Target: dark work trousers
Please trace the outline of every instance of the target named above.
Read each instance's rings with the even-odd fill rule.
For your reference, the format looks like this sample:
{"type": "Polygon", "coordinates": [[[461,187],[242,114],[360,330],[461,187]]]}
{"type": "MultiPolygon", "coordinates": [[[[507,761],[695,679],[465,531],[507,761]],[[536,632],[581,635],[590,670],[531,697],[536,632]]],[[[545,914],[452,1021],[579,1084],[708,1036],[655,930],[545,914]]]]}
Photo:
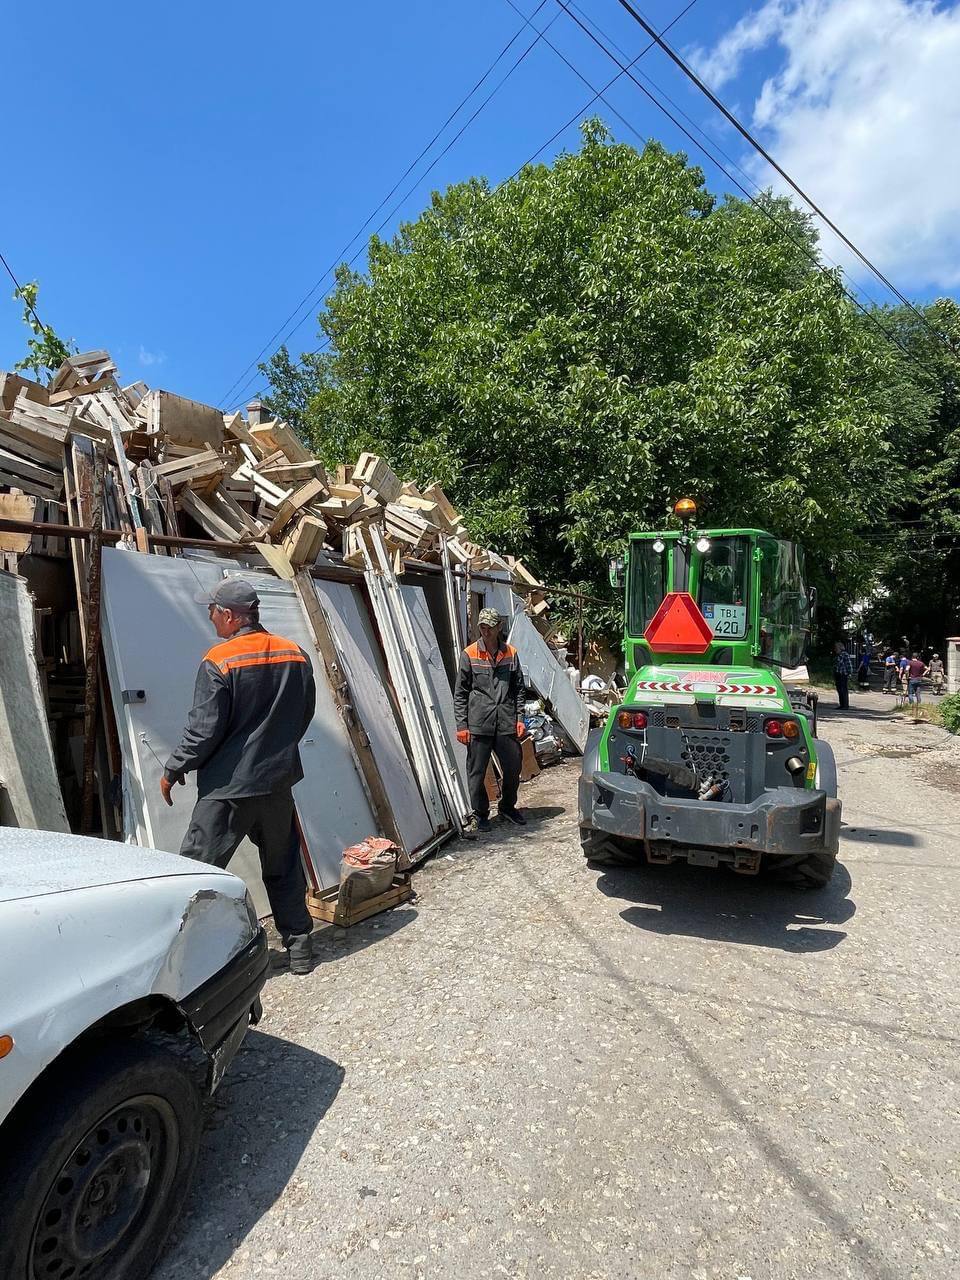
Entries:
{"type": "Polygon", "coordinates": [[[293,820],[294,808],[292,792],[288,789],[275,794],[234,799],[199,799],[195,805],[188,830],[179,852],[184,855],[224,869],[244,838],[249,837],[259,850],[263,880],[276,926],[286,946],[291,937],[310,933],[314,925],[305,904],[306,883],[301,861],[299,840],[293,820]]]}
{"type": "Polygon", "coordinates": [[[846,674],[835,673],[835,683],[838,695],[840,709],[849,709],[849,693],[848,686],[850,677],[846,674]]]}
{"type": "Polygon", "coordinates": [[[891,692],[895,691],[897,680],[897,666],[886,666],[884,670],[884,692],[891,692]]]}
{"type": "Polygon", "coordinates": [[[467,754],[467,773],[470,799],[474,812],[480,817],[488,817],[490,804],[484,784],[485,775],[492,751],[498,757],[503,773],[500,809],[512,809],[516,806],[522,759],[522,750],[516,734],[478,735],[471,733],[467,754]]]}

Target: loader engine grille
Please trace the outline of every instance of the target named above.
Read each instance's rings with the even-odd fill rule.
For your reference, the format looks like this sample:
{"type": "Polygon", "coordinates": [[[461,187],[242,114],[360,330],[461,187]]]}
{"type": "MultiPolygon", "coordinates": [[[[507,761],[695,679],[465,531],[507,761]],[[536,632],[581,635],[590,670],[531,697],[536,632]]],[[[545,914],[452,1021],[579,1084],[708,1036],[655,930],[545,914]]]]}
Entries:
{"type": "Polygon", "coordinates": [[[702,780],[708,777],[721,778],[727,783],[730,779],[729,765],[730,761],[730,741],[729,737],[713,734],[707,736],[688,732],[684,735],[685,744],[681,754],[681,759],[692,767],[702,780]]]}

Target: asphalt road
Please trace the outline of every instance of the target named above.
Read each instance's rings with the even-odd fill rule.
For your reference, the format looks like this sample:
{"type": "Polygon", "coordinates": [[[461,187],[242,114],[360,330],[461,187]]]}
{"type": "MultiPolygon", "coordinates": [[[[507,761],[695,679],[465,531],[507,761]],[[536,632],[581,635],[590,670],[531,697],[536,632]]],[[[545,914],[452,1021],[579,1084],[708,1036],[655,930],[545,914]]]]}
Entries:
{"type": "Polygon", "coordinates": [[[309,978],[274,977],[265,991],[266,1016],[237,1059],[212,1111],[195,1190],[155,1280],[224,1277],[643,1277],[652,1280],[939,1279],[958,1276],[958,1014],[960,1002],[960,746],[940,731],[893,718],[890,698],[857,697],[850,715],[826,712],[821,730],[837,751],[845,822],[838,873],[826,891],[800,891],[714,871],[681,868],[591,872],[579,856],[573,762],[550,770],[521,793],[533,820],[526,832],[499,829],[473,846],[458,842],[418,874],[418,901],[338,936],[317,935],[317,968],[309,978]]]}

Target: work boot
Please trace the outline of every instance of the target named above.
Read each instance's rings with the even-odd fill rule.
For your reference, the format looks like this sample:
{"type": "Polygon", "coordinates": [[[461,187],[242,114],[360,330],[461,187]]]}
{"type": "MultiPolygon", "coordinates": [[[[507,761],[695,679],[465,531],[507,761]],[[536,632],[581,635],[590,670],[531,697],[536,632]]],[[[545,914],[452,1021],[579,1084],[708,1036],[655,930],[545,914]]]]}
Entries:
{"type": "Polygon", "coordinates": [[[305,934],[292,936],[287,944],[287,949],[289,956],[291,973],[298,975],[305,975],[310,973],[312,966],[312,934],[305,934]]]}
{"type": "Polygon", "coordinates": [[[475,839],[478,831],[478,820],[475,815],[471,815],[470,817],[463,825],[461,833],[462,837],[466,839],[475,839]]]}
{"type": "Polygon", "coordinates": [[[481,832],[487,832],[491,830],[491,824],[488,815],[483,815],[478,818],[477,823],[477,829],[481,832]]]}
{"type": "Polygon", "coordinates": [[[499,810],[499,816],[515,825],[522,826],[527,825],[527,820],[523,814],[516,808],[506,808],[501,806],[499,810]]]}

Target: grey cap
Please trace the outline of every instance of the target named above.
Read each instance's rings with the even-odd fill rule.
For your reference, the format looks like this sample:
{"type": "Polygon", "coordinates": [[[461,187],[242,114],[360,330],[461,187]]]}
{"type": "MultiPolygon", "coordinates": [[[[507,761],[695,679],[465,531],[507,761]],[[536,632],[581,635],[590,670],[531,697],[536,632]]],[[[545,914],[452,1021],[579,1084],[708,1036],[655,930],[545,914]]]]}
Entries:
{"type": "Polygon", "coordinates": [[[246,613],[257,609],[259,605],[259,597],[253,586],[243,578],[231,577],[218,582],[213,588],[196,594],[193,598],[199,603],[217,606],[237,612],[246,613]]]}
{"type": "Polygon", "coordinates": [[[480,611],[478,620],[480,625],[499,626],[503,623],[503,618],[495,608],[487,607],[480,611]]]}

